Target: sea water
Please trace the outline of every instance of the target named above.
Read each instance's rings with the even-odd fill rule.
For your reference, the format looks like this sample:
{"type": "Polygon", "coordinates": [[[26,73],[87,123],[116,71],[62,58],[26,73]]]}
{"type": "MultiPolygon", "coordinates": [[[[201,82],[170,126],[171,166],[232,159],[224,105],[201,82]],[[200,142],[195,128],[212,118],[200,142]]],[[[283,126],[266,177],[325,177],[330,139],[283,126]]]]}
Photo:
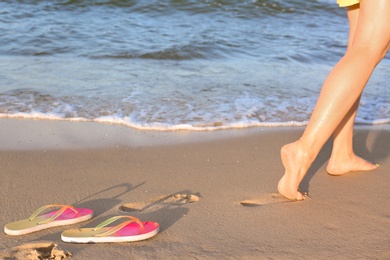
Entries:
{"type": "MultiPolygon", "coordinates": [[[[303,125],[307,123],[323,82],[332,68],[342,56],[346,49],[348,33],[348,22],[345,9],[339,8],[333,0],[196,0],[2,0],[0,4],[0,117],[10,117],[78,121],[92,121],[125,125],[132,128],[152,130],[207,130],[269,126],[303,125]]],[[[363,93],[356,124],[390,124],[390,59],[388,55],[377,68],[363,93]]]]}

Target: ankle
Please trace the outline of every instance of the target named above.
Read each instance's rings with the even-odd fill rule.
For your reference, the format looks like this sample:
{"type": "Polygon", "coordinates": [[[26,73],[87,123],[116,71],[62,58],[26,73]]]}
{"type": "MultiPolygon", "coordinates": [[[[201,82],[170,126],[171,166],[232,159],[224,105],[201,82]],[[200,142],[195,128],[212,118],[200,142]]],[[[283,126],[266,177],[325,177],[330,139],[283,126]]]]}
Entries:
{"type": "Polygon", "coordinates": [[[311,164],[315,159],[318,153],[314,150],[312,145],[307,144],[304,140],[300,139],[295,142],[297,149],[301,155],[303,159],[311,164]]]}
{"type": "Polygon", "coordinates": [[[348,161],[353,160],[356,156],[353,150],[348,149],[348,150],[343,149],[339,149],[333,148],[329,161],[331,162],[344,161],[348,161]]]}

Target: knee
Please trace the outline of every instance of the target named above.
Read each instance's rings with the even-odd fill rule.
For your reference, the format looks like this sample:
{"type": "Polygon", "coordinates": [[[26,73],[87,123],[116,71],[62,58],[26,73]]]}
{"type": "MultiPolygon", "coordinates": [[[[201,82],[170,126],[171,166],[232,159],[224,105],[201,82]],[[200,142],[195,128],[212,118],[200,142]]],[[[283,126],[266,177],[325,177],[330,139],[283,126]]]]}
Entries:
{"type": "Polygon", "coordinates": [[[372,50],[371,51],[373,56],[377,58],[376,59],[378,62],[379,63],[386,55],[390,47],[390,42],[383,46],[377,46],[376,48],[372,48],[372,50]]]}
{"type": "Polygon", "coordinates": [[[358,57],[366,62],[374,65],[374,66],[378,64],[386,55],[390,47],[390,41],[388,44],[384,45],[375,44],[371,44],[364,46],[358,46],[354,45],[350,47],[347,51],[346,55],[350,55],[358,57]]]}

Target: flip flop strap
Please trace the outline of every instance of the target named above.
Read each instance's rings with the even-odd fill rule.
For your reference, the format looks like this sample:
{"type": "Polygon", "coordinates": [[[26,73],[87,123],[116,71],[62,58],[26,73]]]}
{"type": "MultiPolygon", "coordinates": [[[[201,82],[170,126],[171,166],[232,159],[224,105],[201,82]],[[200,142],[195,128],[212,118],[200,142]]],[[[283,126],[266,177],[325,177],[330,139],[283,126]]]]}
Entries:
{"type": "Polygon", "coordinates": [[[142,232],[144,227],[142,223],[138,218],[131,216],[121,215],[123,216],[116,216],[109,219],[101,223],[92,230],[95,231],[96,231],[116,221],[117,220],[124,218],[128,218],[131,219],[109,229],[108,231],[98,234],[94,235],[97,236],[108,236],[120,230],[126,226],[131,223],[137,223],[140,227],[140,232],[142,232]]]}
{"type": "Polygon", "coordinates": [[[33,214],[29,217],[29,221],[30,221],[34,220],[37,216],[45,210],[49,208],[56,207],[62,207],[58,211],[49,218],[46,219],[38,223],[38,224],[42,224],[47,223],[56,219],[68,209],[70,209],[76,213],[77,216],[78,212],[73,206],[57,204],[49,204],[51,205],[47,205],[43,206],[32,213],[33,214]]]}

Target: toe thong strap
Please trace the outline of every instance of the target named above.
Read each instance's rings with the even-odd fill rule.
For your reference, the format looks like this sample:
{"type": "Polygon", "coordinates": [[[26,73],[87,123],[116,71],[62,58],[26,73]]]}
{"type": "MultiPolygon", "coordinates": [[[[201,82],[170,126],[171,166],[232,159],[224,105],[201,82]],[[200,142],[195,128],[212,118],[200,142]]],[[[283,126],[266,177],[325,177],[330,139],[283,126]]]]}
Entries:
{"type": "Polygon", "coordinates": [[[38,223],[39,224],[47,223],[56,219],[68,209],[70,209],[76,213],[77,216],[78,212],[73,206],[57,204],[49,204],[51,205],[47,205],[43,206],[32,213],[32,214],[29,218],[30,221],[34,220],[37,216],[45,210],[49,208],[57,207],[61,207],[58,211],[49,218],[45,219],[45,220],[38,223]]]}
{"type": "Polygon", "coordinates": [[[144,227],[142,223],[138,218],[131,216],[121,215],[123,216],[116,216],[109,219],[101,223],[92,230],[95,231],[99,230],[104,227],[120,219],[126,218],[131,219],[111,228],[107,231],[102,233],[97,234],[94,236],[108,236],[120,230],[126,226],[131,223],[137,223],[140,227],[140,232],[142,232],[144,227]]]}

